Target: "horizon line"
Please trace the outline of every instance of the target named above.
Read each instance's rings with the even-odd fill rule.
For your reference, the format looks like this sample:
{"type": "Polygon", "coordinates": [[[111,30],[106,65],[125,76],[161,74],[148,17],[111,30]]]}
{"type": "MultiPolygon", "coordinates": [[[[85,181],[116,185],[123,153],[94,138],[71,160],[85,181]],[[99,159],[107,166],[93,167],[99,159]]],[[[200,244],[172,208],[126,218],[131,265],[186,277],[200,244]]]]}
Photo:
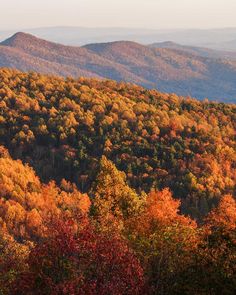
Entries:
{"type": "Polygon", "coordinates": [[[49,29],[58,29],[62,28],[75,29],[97,29],[95,30],[104,29],[110,29],[131,30],[137,30],[158,31],[186,31],[197,30],[201,31],[216,30],[232,29],[236,29],[236,24],[235,26],[219,27],[207,27],[203,28],[199,27],[190,27],[186,28],[182,27],[170,28],[150,28],[142,27],[114,26],[91,26],[61,25],[55,25],[51,26],[37,26],[33,27],[15,28],[4,29],[0,30],[1,33],[6,32],[18,31],[19,32],[26,30],[30,30],[49,29]]]}

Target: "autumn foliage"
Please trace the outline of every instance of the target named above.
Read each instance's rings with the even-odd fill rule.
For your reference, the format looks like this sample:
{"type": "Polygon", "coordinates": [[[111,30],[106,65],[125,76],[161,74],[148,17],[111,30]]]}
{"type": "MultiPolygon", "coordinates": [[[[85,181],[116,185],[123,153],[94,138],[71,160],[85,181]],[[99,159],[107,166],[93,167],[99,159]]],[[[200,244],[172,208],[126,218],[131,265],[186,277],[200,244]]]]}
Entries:
{"type": "Polygon", "coordinates": [[[80,224],[81,229],[75,231],[73,227],[73,222],[68,222],[64,223],[58,222],[50,229],[53,231],[51,235],[36,246],[30,254],[28,261],[29,269],[25,272],[21,274],[14,287],[14,294],[95,294],[99,295],[120,294],[141,294],[144,286],[144,280],[143,271],[137,259],[127,245],[121,238],[108,236],[96,232],[91,226],[80,224]]]}
{"type": "Polygon", "coordinates": [[[149,90],[133,85],[111,81],[100,81],[93,79],[65,79],[32,73],[27,74],[7,69],[0,69],[0,143],[7,148],[14,159],[20,159],[32,166],[44,183],[54,180],[59,184],[63,178],[76,184],[80,191],[88,193],[96,179],[96,172],[99,168],[99,159],[104,155],[115,164],[118,169],[126,173],[128,185],[138,192],[144,191],[148,194],[151,189],[161,190],[166,187],[170,188],[174,197],[181,199],[181,211],[197,219],[201,219],[215,206],[222,195],[235,193],[234,188],[236,179],[235,130],[236,130],[235,105],[210,102],[206,100],[202,102],[189,98],[178,97],[174,94],[164,94],[154,90],[149,90]]]}
{"type": "Polygon", "coordinates": [[[152,294],[161,295],[182,294],[201,295],[236,294],[236,241],[235,160],[235,106],[197,101],[151,91],[134,86],[107,81],[63,79],[43,76],[34,73],[26,74],[4,69],[0,71],[0,171],[0,295],[63,294],[100,295],[152,294]]]}
{"type": "Polygon", "coordinates": [[[113,164],[103,156],[96,183],[93,187],[91,198],[78,192],[75,186],[63,180],[59,188],[55,183],[42,184],[32,169],[18,161],[12,160],[6,150],[2,146],[1,169],[1,181],[2,195],[1,199],[0,266],[0,289],[3,294],[144,294],[210,294],[215,294],[224,287],[232,294],[235,287],[235,237],[236,219],[235,215],[236,203],[232,196],[227,195],[222,198],[218,205],[207,217],[202,226],[179,212],[180,201],[174,199],[169,189],[158,191],[153,190],[147,195],[140,196],[128,187],[123,173],[119,172],[113,164]],[[208,271],[208,276],[204,276],[204,271],[208,271]]]}

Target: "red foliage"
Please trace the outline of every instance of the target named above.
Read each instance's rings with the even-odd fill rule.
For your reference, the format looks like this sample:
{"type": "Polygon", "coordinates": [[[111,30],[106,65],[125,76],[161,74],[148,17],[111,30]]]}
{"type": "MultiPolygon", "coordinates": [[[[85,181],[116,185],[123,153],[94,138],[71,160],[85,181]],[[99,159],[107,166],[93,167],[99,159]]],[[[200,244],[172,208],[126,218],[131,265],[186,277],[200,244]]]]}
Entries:
{"type": "Polygon", "coordinates": [[[124,294],[142,294],[144,282],[143,271],[138,261],[129,249],[123,240],[115,236],[109,237],[104,234],[98,233],[89,225],[87,225],[78,231],[75,230],[75,226],[67,223],[58,223],[54,228],[54,232],[53,237],[47,239],[38,244],[31,253],[29,259],[29,271],[22,274],[20,278],[16,283],[14,293],[19,295],[22,294],[85,294],[87,295],[92,294],[106,295],[111,294],[117,295],[124,294]]]}

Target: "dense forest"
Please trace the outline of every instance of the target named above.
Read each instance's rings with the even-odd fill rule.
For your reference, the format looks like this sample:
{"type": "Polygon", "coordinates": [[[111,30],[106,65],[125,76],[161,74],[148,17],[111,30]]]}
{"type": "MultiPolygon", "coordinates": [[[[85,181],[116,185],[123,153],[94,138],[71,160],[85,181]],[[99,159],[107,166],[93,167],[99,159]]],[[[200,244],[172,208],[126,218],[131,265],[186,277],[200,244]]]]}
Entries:
{"type": "Polygon", "coordinates": [[[139,86],[107,80],[62,78],[31,73],[24,73],[8,69],[0,69],[0,294],[79,294],[98,295],[155,294],[159,295],[180,294],[206,295],[211,294],[235,294],[236,286],[236,142],[236,105],[210,102],[206,100],[202,102],[192,99],[145,89],[139,86]]]}

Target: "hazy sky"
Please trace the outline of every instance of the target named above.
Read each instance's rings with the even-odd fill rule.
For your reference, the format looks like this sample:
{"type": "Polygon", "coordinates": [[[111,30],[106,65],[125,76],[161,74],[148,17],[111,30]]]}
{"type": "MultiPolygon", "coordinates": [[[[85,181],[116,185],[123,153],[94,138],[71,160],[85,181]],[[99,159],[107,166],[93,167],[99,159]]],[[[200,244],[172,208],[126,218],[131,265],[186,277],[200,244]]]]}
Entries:
{"type": "Polygon", "coordinates": [[[29,28],[45,26],[83,26],[94,27],[98,26],[127,27],[138,27],[159,29],[168,28],[201,28],[224,27],[236,27],[236,19],[235,15],[236,9],[236,0],[0,0],[0,30],[11,29],[29,28]]]}

